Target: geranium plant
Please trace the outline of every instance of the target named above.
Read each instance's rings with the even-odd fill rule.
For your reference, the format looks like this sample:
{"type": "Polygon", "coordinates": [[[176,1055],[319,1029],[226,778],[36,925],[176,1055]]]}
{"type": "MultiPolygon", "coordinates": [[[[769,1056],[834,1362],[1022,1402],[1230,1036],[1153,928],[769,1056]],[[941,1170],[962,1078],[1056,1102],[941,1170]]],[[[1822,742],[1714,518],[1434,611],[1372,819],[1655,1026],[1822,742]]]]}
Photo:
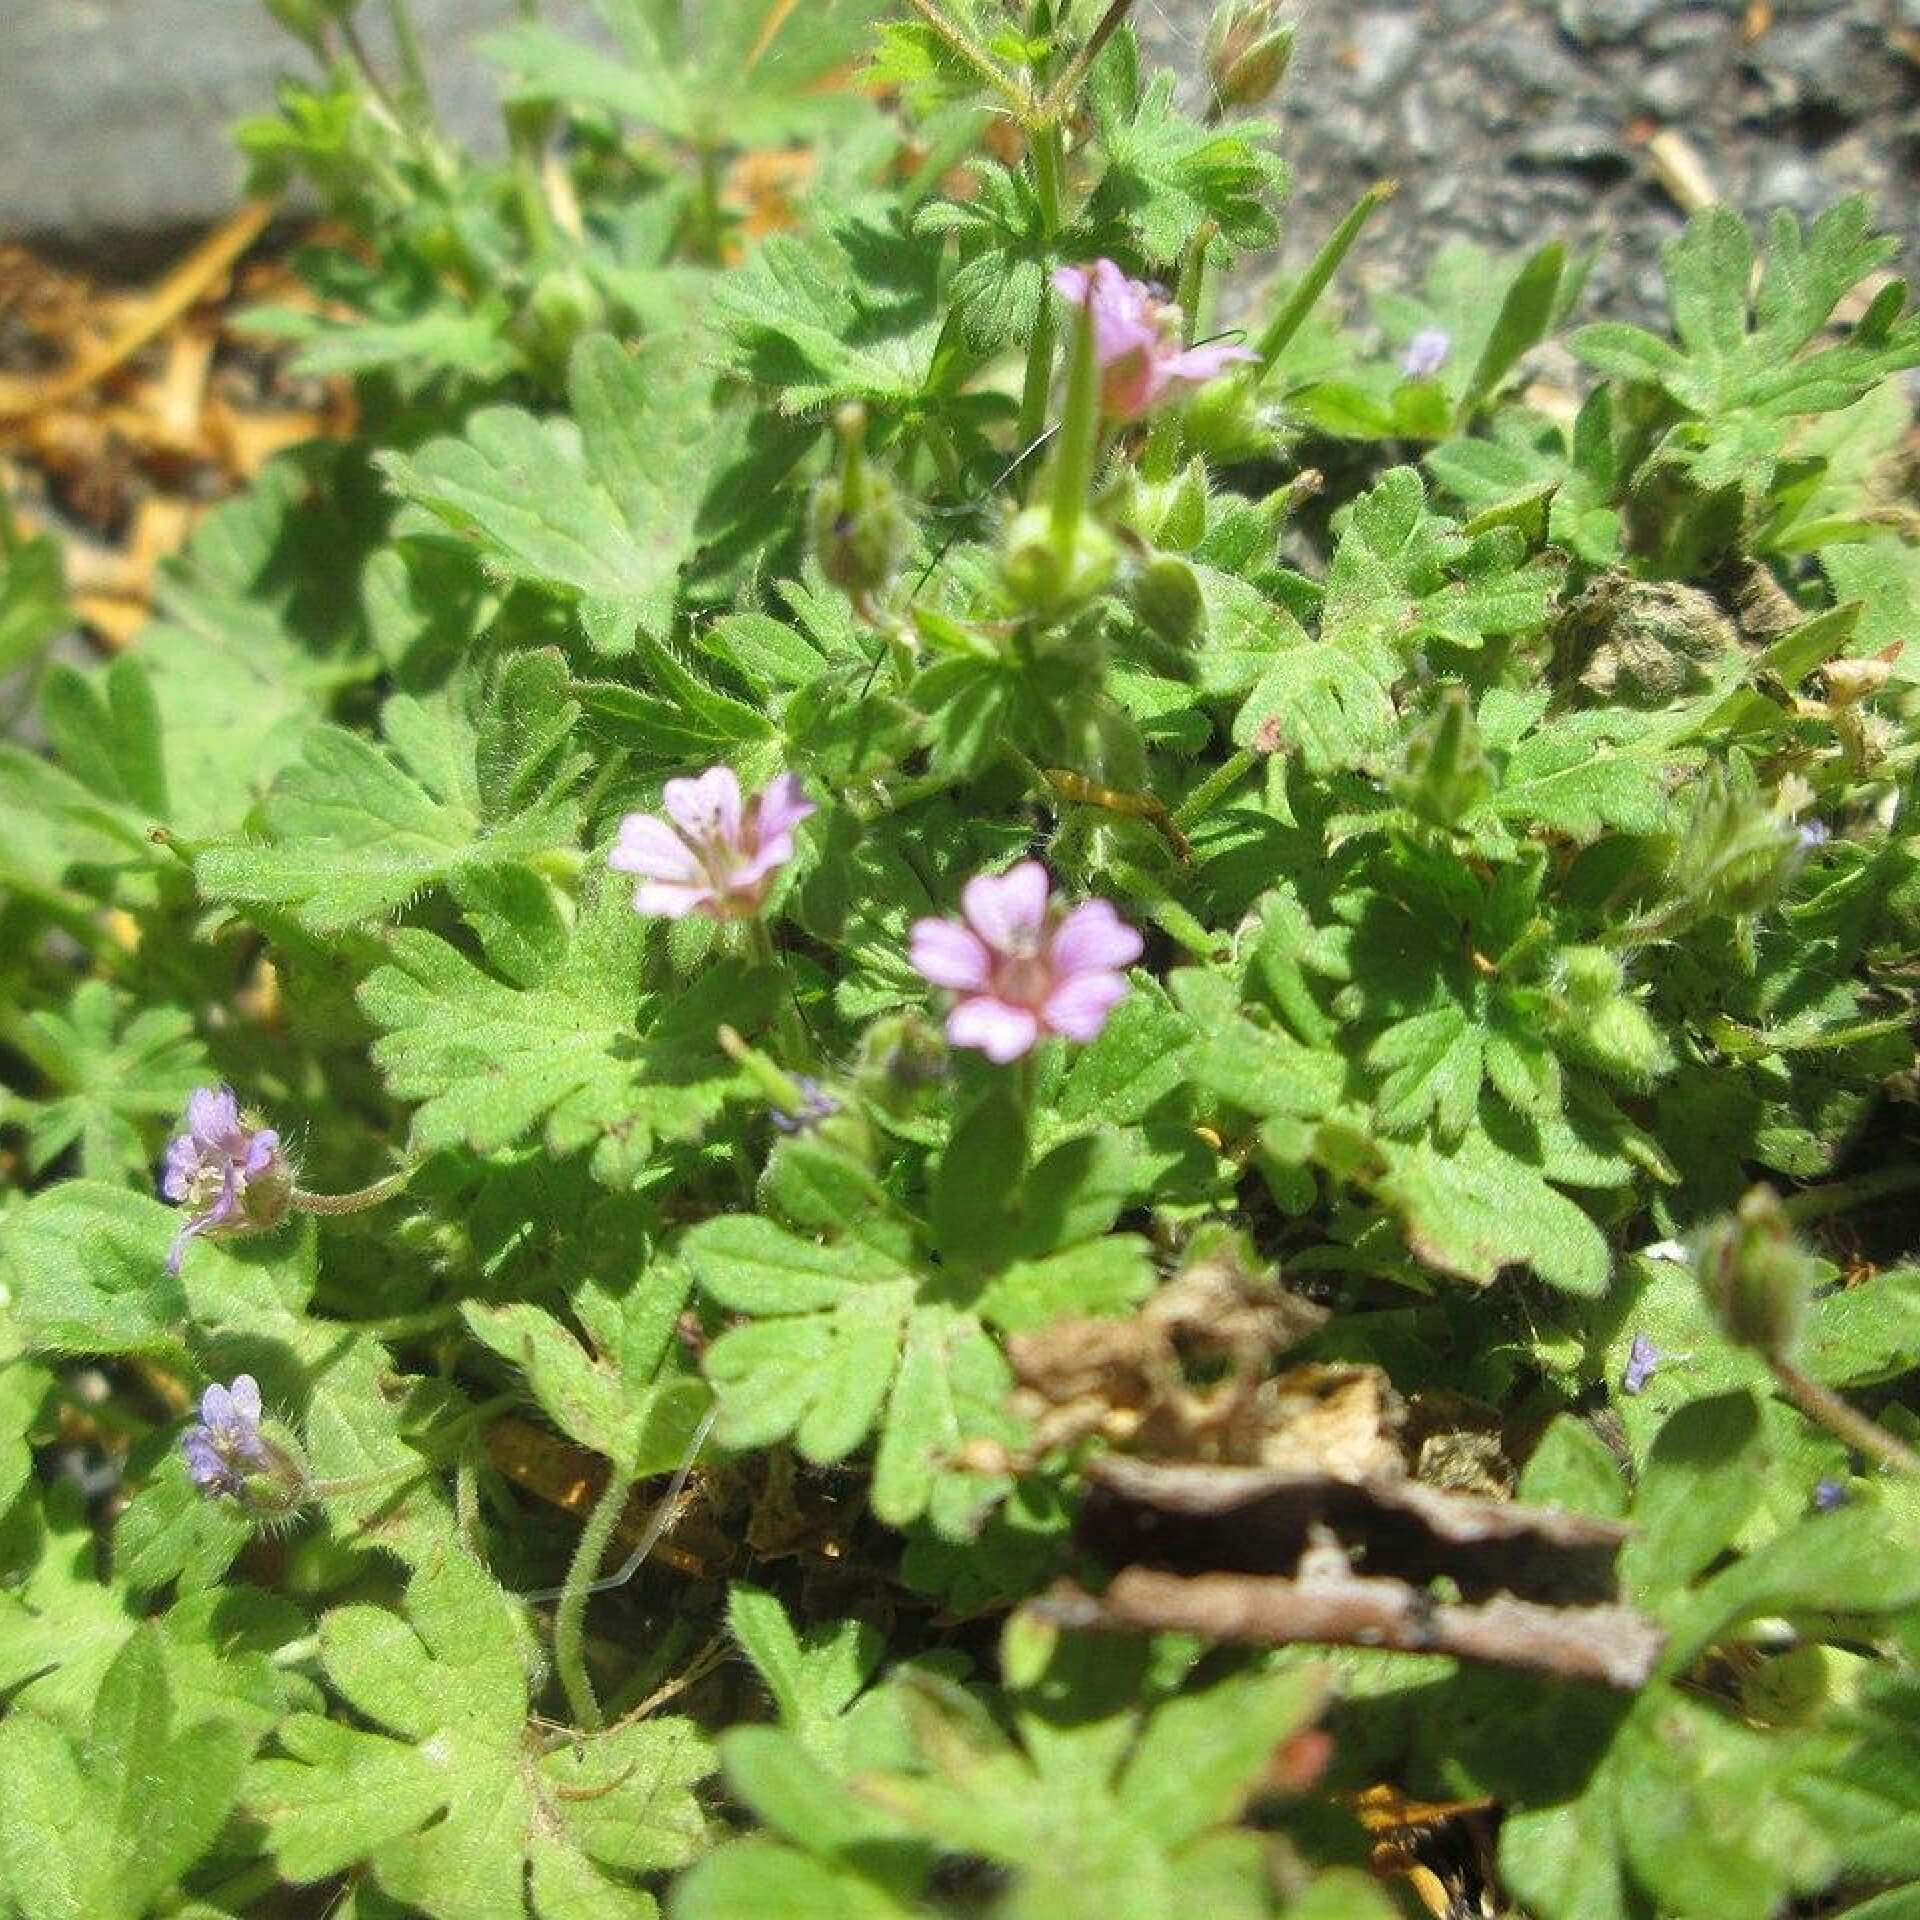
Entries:
{"type": "Polygon", "coordinates": [[[251,317],[304,374],[353,381],[357,438],[295,449],[204,520],[139,643],[98,670],[47,658],[47,552],[0,548],[0,628],[33,671],[46,743],[0,749],[0,1915],[46,1920],[310,1914],[493,1920],[1386,1915],[1405,1910],[1681,1920],[1920,1911],[1920,1274],[1914,1248],[1920,609],[1912,397],[1920,324],[1860,201],[1764,235],[1714,207],[1667,249],[1671,334],[1579,314],[1584,265],[1550,237],[1520,260],[1443,253],[1427,282],[1354,310],[1340,272],[1389,190],[1369,192],[1296,278],[1266,273],[1287,185],[1276,125],[1248,116],[1285,70],[1291,27],[1263,0],[1230,0],[1208,42],[1217,101],[1193,118],[1114,3],[607,0],[605,43],[524,16],[483,41],[505,103],[505,156],[466,153],[434,117],[431,74],[369,53],[351,0],[271,0],[303,70],[240,136],[264,188],[303,175],[331,217],[297,264],[315,299],[251,317]]]}

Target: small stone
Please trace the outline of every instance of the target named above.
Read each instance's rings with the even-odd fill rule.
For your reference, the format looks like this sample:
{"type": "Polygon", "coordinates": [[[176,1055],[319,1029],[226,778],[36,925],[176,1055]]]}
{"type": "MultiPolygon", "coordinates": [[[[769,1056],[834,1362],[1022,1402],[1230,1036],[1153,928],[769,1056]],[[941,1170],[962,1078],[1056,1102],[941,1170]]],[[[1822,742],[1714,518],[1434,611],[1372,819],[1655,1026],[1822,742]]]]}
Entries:
{"type": "Polygon", "coordinates": [[[1353,25],[1350,42],[1353,52],[1352,87],[1361,99],[1374,99],[1391,90],[1407,73],[1418,50],[1421,34],[1418,16],[1373,11],[1359,15],[1353,25]]]}
{"type": "Polygon", "coordinates": [[[1738,25],[1732,12],[1689,9],[1668,13],[1650,23],[1643,37],[1645,49],[1655,54],[1696,53],[1709,46],[1733,44],[1738,25]]]}
{"type": "Polygon", "coordinates": [[[1616,130],[1603,122],[1585,119],[1565,119],[1549,122],[1529,130],[1515,145],[1516,159],[1537,168],[1626,172],[1631,166],[1616,130]]]}
{"type": "Polygon", "coordinates": [[[1555,16],[1563,33],[1583,47],[1617,44],[1642,31],[1662,10],[1663,0],[1556,0],[1555,16]]]}
{"type": "Polygon", "coordinates": [[[1637,99],[1646,111],[1664,122],[1681,122],[1699,113],[1707,104],[1713,90],[1714,78],[1698,60],[1689,57],[1669,60],[1651,68],[1639,78],[1637,99]]]}
{"type": "Polygon", "coordinates": [[[1779,155],[1761,168],[1755,178],[1750,198],[1755,206],[1768,212],[1781,207],[1809,218],[1815,216],[1836,196],[1816,166],[1800,153],[1788,152],[1779,155]]]}

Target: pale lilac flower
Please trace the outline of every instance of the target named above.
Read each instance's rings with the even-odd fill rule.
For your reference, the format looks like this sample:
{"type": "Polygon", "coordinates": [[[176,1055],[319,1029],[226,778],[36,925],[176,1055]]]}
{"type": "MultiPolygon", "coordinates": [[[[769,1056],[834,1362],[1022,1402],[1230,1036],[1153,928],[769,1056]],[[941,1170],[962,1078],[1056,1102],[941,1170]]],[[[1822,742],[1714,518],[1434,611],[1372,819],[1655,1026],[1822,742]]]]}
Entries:
{"type": "Polygon", "coordinates": [[[1655,1345],[1642,1333],[1634,1333],[1621,1378],[1622,1391],[1631,1396],[1643,1391],[1659,1365],[1661,1354],[1655,1345]]]}
{"type": "Polygon", "coordinates": [[[697,910],[719,919],[750,917],[760,909],[775,872],[793,857],[793,829],[817,810],[793,774],[782,774],[762,793],[744,804],[736,774],[724,765],[712,767],[697,778],[668,780],[662,793],[665,817],[635,812],[623,817],[608,863],[616,870],[641,876],[633,901],[639,913],[677,919],[697,910]]]}
{"type": "Polygon", "coordinates": [[[275,1464],[274,1454],[261,1432],[262,1400],[256,1380],[249,1374],[240,1374],[229,1387],[214,1383],[205,1388],[200,1404],[200,1421],[186,1430],[181,1442],[191,1479],[203,1492],[242,1496],[248,1474],[270,1472],[275,1464]]]}
{"type": "Polygon", "coordinates": [[[827,1091],[816,1077],[802,1074],[796,1077],[795,1084],[801,1095],[801,1106],[793,1112],[779,1106],[773,1109],[771,1116],[774,1127],[782,1133],[796,1134],[814,1131],[820,1123],[841,1111],[841,1102],[827,1091]]]}
{"type": "Polygon", "coordinates": [[[1175,394],[1213,379],[1232,364],[1257,361],[1258,355],[1241,345],[1221,342],[1188,348],[1181,345],[1179,308],[1160,299],[1146,284],[1129,278],[1112,260],[1101,258],[1088,267],[1061,267],[1052,276],[1053,287],[1072,304],[1086,307],[1092,316],[1096,357],[1101,375],[1102,413],[1118,422],[1138,419],[1175,394]]]}
{"type": "Polygon", "coordinates": [[[1129,989],[1123,970],[1140,957],[1143,940],[1104,899],[1090,899],[1061,915],[1049,910],[1050,878],[1039,862],[1028,860],[1003,874],[975,876],[962,891],[962,920],[922,918],[911,929],[910,963],[926,979],[959,995],[945,1026],[950,1044],[979,1050],[997,1064],[1025,1055],[1047,1032],[1090,1043],[1129,989]]]}
{"type": "Polygon", "coordinates": [[[1812,1494],[1812,1504],[1818,1512],[1832,1512],[1847,1504],[1849,1496],[1846,1485],[1840,1481],[1823,1477],[1817,1481],[1812,1494]]]}
{"type": "Polygon", "coordinates": [[[1816,819],[1801,824],[1798,828],[1796,838],[1798,851],[1804,856],[1809,856],[1823,849],[1831,839],[1831,830],[1826,822],[1816,819]]]}
{"type": "Polygon", "coordinates": [[[292,1179],[276,1129],[249,1123],[241,1114],[233,1090],[225,1086],[197,1089],[188,1099],[185,1131],[169,1144],[162,1186],[166,1198],[191,1210],[175,1237],[166,1262],[169,1272],[178,1273],[187,1243],[192,1237],[271,1227],[284,1217],[292,1191],[292,1179]]]}
{"type": "Polygon", "coordinates": [[[1429,378],[1438,373],[1451,353],[1452,339],[1448,330],[1437,327],[1427,327],[1417,332],[1406,347],[1401,364],[1402,373],[1409,379],[1429,378]]]}

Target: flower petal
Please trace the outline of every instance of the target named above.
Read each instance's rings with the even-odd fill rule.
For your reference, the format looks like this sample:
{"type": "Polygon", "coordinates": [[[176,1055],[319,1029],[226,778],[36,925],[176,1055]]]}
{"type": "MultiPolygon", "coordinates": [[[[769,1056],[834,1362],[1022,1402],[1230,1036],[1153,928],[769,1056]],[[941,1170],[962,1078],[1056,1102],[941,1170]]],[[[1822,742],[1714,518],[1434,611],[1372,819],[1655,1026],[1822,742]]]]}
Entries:
{"type": "Polygon", "coordinates": [[[260,1128],[249,1136],[241,1170],[250,1179],[255,1178],[269,1169],[279,1157],[280,1139],[276,1129],[260,1128]]]}
{"type": "Polygon", "coordinates": [[[977,1049],[997,1064],[1005,1064],[1027,1053],[1039,1038],[1039,1022],[1031,1010],[1011,1005],[982,994],[961,1002],[950,1014],[945,1027],[948,1040],[955,1046],[977,1049]]]}
{"type": "Polygon", "coordinates": [[[188,1131],[193,1138],[205,1146],[219,1146],[227,1134],[239,1126],[237,1099],[231,1087],[223,1086],[196,1090],[189,1098],[186,1115],[188,1131]]]}
{"type": "Polygon", "coordinates": [[[668,780],[663,791],[663,804],[669,819],[691,840],[698,842],[722,842],[737,846],[741,837],[742,799],[737,777],[730,767],[717,764],[695,779],[668,780]]]}
{"type": "Polygon", "coordinates": [[[1172,378],[1198,384],[1216,377],[1232,365],[1257,362],[1259,355],[1243,345],[1229,342],[1218,342],[1186,349],[1171,358],[1164,364],[1164,372],[1172,378]]]}
{"type": "Polygon", "coordinates": [[[807,798],[799,778],[790,772],[775,779],[758,798],[753,817],[753,835],[763,850],[773,840],[786,838],[786,851],[779,855],[780,859],[791,858],[791,835],[793,828],[818,810],[816,804],[807,798]]]}
{"type": "Polygon", "coordinates": [[[969,881],[962,891],[962,909],[967,921],[990,949],[1003,954],[1035,951],[1044,925],[1050,887],[1047,871],[1038,861],[1027,860],[999,875],[982,874],[969,881]]]}
{"type": "Polygon", "coordinates": [[[991,970],[991,954],[975,933],[958,921],[928,917],[916,921],[912,927],[909,960],[914,969],[934,985],[961,991],[977,992],[987,987],[991,970]]]}
{"type": "Polygon", "coordinates": [[[1051,277],[1051,285],[1064,299],[1076,306],[1086,303],[1092,282],[1091,270],[1081,267],[1067,266],[1055,270],[1051,277]]]}
{"type": "Polygon", "coordinates": [[[1042,1019],[1049,1030],[1079,1042],[1090,1042],[1098,1036],[1114,1008],[1129,994],[1129,984],[1123,975],[1111,972],[1079,973],[1056,988],[1042,1007],[1042,1019]]]}
{"type": "Polygon", "coordinates": [[[633,903],[636,911],[643,915],[677,920],[700,908],[717,905],[717,896],[712,886],[702,883],[688,883],[646,880],[636,888],[633,903]]]}
{"type": "Polygon", "coordinates": [[[249,1374],[244,1373],[235,1377],[229,1390],[230,1405],[233,1411],[248,1422],[256,1422],[262,1417],[263,1409],[262,1397],[256,1379],[249,1374]]]}
{"type": "Polygon", "coordinates": [[[162,1191],[168,1199],[177,1202],[185,1199],[193,1179],[200,1167],[201,1149],[189,1133],[174,1137],[168,1147],[162,1186],[162,1191]]]}
{"type": "Polygon", "coordinates": [[[191,1427],[183,1434],[181,1444],[190,1477],[195,1484],[204,1490],[228,1485],[231,1477],[228,1469],[215,1447],[211,1437],[203,1427],[191,1427]]]}
{"type": "Polygon", "coordinates": [[[636,812],[624,815],[607,861],[612,869],[651,878],[689,883],[702,877],[698,857],[675,830],[658,816],[636,812]]]}
{"type": "Polygon", "coordinates": [[[1060,982],[1086,972],[1124,968],[1139,959],[1144,949],[1141,934],[1121,920],[1110,902],[1097,898],[1081,903],[1064,916],[1054,932],[1049,949],[1050,969],[1060,982]]]}
{"type": "Polygon", "coordinates": [[[225,1385],[215,1382],[204,1388],[199,1407],[200,1417],[206,1428],[216,1431],[230,1423],[234,1414],[234,1402],[231,1390],[225,1385]]]}

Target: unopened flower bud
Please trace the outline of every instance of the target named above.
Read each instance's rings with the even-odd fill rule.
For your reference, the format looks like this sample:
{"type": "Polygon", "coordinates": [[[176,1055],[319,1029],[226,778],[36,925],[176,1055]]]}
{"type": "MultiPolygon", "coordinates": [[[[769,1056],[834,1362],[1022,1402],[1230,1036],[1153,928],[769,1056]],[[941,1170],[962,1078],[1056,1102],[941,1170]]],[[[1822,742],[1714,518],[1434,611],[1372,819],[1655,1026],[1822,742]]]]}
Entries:
{"type": "Polygon", "coordinates": [[[1277,24],[1274,0],[1223,0],[1210,23],[1205,49],[1206,70],[1218,102],[1224,108],[1258,105],[1272,94],[1286,73],[1293,47],[1294,27],[1277,24]]]}
{"type": "Polygon", "coordinates": [[[1042,504],[1021,511],[1009,524],[1002,554],[1002,576],[1009,595],[1023,609],[1049,617],[1072,610],[1100,592],[1112,578],[1118,561],[1118,545],[1107,531],[1084,512],[1076,518],[1065,541],[1060,540],[1052,509],[1042,504]]]}
{"type": "Polygon", "coordinates": [[[1223,464],[1245,461],[1269,453],[1276,443],[1277,431],[1262,415],[1255,378],[1244,376],[1214,380],[1198,390],[1187,404],[1182,423],[1187,446],[1211,460],[1223,464]]]}
{"type": "Polygon", "coordinates": [[[578,340],[585,334],[605,324],[606,302],[592,280],[578,266],[568,265],[543,273],[528,294],[522,332],[531,353],[558,378],[578,340]]]}
{"type": "Polygon", "coordinates": [[[1179,556],[1165,553],[1155,556],[1137,571],[1130,586],[1134,609],[1144,624],[1163,640],[1175,645],[1188,645],[1201,630],[1204,620],[1204,604],[1197,578],[1191,565],[1179,556]]]}
{"type": "Polygon", "coordinates": [[[940,1034],[919,1015],[910,1013],[879,1019],[868,1029],[861,1046],[856,1078],[869,1104],[896,1118],[903,1116],[941,1083],[946,1069],[946,1053],[940,1034]]]}
{"type": "Polygon", "coordinates": [[[843,408],[834,423],[841,442],[841,458],[835,473],[817,485],[812,501],[810,527],[813,550],[824,575],[855,601],[883,591],[898,573],[911,542],[912,529],[891,481],[866,461],[865,448],[866,415],[857,405],[843,408]]]}
{"type": "Polygon", "coordinates": [[[1674,1062],[1673,1052],[1642,1004],[1624,994],[1612,995],[1587,1012],[1575,1034],[1581,1053],[1610,1077],[1631,1087],[1644,1087],[1671,1070],[1674,1062]]]}
{"type": "Polygon", "coordinates": [[[327,28],[330,20],[337,10],[319,0],[266,0],[266,8],[271,17],[287,32],[317,54],[325,53],[327,28]]]}
{"type": "Polygon", "coordinates": [[[1576,1011],[1589,1012],[1620,991],[1624,981],[1624,970],[1618,957],[1607,949],[1595,946],[1577,946],[1562,950],[1559,961],[1561,978],[1568,998],[1576,1011]]]}
{"type": "Polygon", "coordinates": [[[1810,1257],[1798,1241],[1776,1192],[1762,1184],[1748,1191],[1732,1214],[1709,1227],[1696,1245],[1695,1268],[1704,1298],[1730,1339],[1776,1361],[1790,1357],[1804,1318],[1811,1277],[1810,1257]]]}

